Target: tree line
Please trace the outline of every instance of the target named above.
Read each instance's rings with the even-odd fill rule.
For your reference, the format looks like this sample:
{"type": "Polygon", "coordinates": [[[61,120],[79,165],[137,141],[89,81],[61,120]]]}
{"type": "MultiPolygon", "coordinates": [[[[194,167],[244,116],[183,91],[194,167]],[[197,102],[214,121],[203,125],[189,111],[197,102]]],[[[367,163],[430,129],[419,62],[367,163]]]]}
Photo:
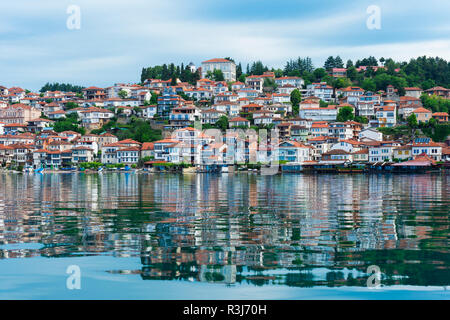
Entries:
{"type": "Polygon", "coordinates": [[[49,83],[47,82],[40,90],[41,94],[47,91],[57,91],[68,92],[81,93],[84,88],[83,86],[68,84],[70,83],[49,83]]]}

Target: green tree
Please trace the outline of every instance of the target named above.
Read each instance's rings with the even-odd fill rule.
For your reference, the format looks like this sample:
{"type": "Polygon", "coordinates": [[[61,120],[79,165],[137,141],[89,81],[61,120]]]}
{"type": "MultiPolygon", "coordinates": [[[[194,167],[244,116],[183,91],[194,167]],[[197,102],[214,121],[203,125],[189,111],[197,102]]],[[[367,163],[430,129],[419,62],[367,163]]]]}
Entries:
{"type": "Polygon", "coordinates": [[[329,56],[325,62],[323,67],[325,70],[329,70],[335,67],[335,60],[333,56],[329,56]]]}
{"type": "Polygon", "coordinates": [[[216,121],[215,126],[223,131],[224,131],[228,128],[229,122],[227,117],[225,116],[221,116],[217,122],[216,121]]]}
{"type": "Polygon", "coordinates": [[[339,109],[336,120],[339,122],[343,122],[354,119],[353,108],[349,106],[345,106],[340,108],[339,109]]]}
{"type": "Polygon", "coordinates": [[[361,86],[364,90],[369,91],[375,91],[377,86],[376,85],[375,81],[371,79],[366,79],[362,82],[361,86]]]}
{"type": "Polygon", "coordinates": [[[128,96],[128,92],[122,89],[122,91],[121,89],[118,93],[118,96],[122,99],[126,99],[128,96]]]}
{"type": "Polygon", "coordinates": [[[291,92],[290,99],[292,105],[293,113],[294,115],[298,115],[299,111],[299,105],[301,101],[301,94],[299,90],[297,89],[295,89],[291,92]]]}

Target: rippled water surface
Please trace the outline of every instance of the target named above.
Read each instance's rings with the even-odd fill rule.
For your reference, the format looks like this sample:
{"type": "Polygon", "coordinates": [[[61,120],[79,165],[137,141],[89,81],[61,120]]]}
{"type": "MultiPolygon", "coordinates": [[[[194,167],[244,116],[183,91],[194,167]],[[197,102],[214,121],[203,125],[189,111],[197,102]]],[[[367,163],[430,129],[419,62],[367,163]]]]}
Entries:
{"type": "Polygon", "coordinates": [[[0,174],[0,298],[89,299],[304,299],[312,298],[337,299],[450,299],[449,212],[450,176],[432,175],[295,175],[260,176],[255,174],[215,175],[204,174],[190,175],[113,173],[95,174],[0,174]],[[66,288],[67,268],[71,265],[79,266],[81,271],[81,290],[70,290],[66,288]],[[367,288],[367,267],[377,265],[381,272],[381,288],[367,288]]]}

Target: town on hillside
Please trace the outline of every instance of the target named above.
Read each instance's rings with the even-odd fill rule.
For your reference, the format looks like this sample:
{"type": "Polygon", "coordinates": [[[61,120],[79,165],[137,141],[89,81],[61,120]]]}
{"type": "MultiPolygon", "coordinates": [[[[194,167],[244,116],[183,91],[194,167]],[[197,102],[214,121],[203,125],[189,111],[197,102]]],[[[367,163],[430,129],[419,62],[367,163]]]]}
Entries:
{"type": "Polygon", "coordinates": [[[23,88],[0,86],[0,163],[3,169],[18,170],[51,170],[142,168],[149,170],[173,167],[194,168],[201,170],[229,167],[259,168],[274,162],[281,164],[284,171],[300,171],[310,167],[319,170],[372,167],[381,170],[387,168],[416,169],[450,165],[450,127],[449,123],[450,89],[436,84],[435,79],[427,79],[422,87],[409,85],[408,66],[385,63],[381,65],[359,61],[355,66],[350,60],[345,68],[340,58],[329,57],[323,68],[300,70],[302,62],[290,61],[284,70],[269,69],[259,62],[247,67],[247,72],[231,58],[217,58],[203,61],[199,67],[192,63],[181,68],[174,65],[143,69],[141,82],[133,84],[118,83],[106,88],[48,84],[39,92],[32,92],[23,88]],[[265,144],[259,139],[252,139],[250,132],[258,132],[262,129],[267,130],[269,139],[265,144]],[[214,129],[224,134],[217,136],[204,129],[214,129]]]}

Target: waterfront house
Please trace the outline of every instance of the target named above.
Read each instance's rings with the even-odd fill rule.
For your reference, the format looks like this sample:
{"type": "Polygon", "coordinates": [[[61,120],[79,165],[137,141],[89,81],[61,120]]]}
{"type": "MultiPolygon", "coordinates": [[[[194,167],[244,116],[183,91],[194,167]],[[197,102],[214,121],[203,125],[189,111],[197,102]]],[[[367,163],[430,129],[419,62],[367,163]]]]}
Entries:
{"type": "Polygon", "coordinates": [[[400,143],[393,141],[381,141],[376,144],[369,147],[369,163],[386,162],[392,161],[395,148],[400,146],[400,143]]]}
{"type": "Polygon", "coordinates": [[[280,143],[278,149],[279,157],[279,161],[286,161],[292,164],[302,164],[306,162],[311,160],[311,151],[312,147],[304,145],[304,144],[297,141],[290,140],[288,141],[284,141],[280,143]]]}
{"type": "Polygon", "coordinates": [[[413,158],[412,150],[412,146],[410,145],[405,145],[401,146],[394,148],[393,153],[393,159],[397,159],[401,161],[409,160],[413,158]]]}
{"type": "Polygon", "coordinates": [[[351,162],[353,161],[353,157],[352,153],[346,151],[341,149],[334,149],[322,154],[321,161],[333,161],[338,160],[346,162],[351,162]]]}
{"type": "Polygon", "coordinates": [[[412,148],[412,154],[414,157],[423,154],[425,154],[433,159],[437,161],[441,161],[442,157],[442,151],[443,147],[442,144],[437,143],[432,140],[433,139],[427,138],[416,138],[413,142],[411,146],[412,148]]]}
{"type": "Polygon", "coordinates": [[[369,160],[369,150],[366,148],[365,148],[358,151],[352,153],[353,162],[360,163],[367,163],[369,160]]]}

